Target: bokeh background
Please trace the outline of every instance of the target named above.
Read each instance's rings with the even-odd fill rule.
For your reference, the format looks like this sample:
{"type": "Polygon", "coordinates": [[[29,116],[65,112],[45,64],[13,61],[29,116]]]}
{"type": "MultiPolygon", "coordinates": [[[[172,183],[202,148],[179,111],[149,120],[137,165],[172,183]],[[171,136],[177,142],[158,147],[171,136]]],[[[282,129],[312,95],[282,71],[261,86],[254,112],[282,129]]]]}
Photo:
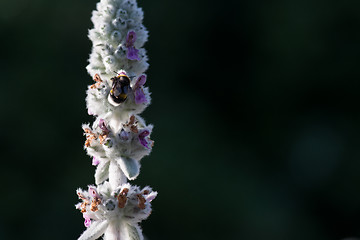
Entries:
{"type": "MultiPolygon", "coordinates": [[[[360,111],[359,107],[360,73],[360,0],[274,0],[219,1],[207,0],[139,0],[145,12],[145,23],[151,34],[146,46],[150,60],[150,69],[146,72],[154,103],[142,114],[148,122],[156,125],[152,137],[156,143],[151,155],[142,160],[142,171],[135,183],[142,186],[150,185],[160,193],[153,203],[153,214],[142,225],[145,234],[150,240],[217,239],[244,240],[273,239],[330,240],[360,237],[360,111]]],[[[35,239],[39,240],[76,239],[84,229],[82,215],[73,207],[78,201],[75,190],[93,183],[94,168],[83,150],[82,123],[92,121],[85,108],[85,90],[92,80],[85,70],[91,46],[86,33],[92,26],[90,17],[97,0],[66,0],[58,1],[36,0],[1,0],[0,5],[1,135],[1,188],[0,239],[35,239]]]]}

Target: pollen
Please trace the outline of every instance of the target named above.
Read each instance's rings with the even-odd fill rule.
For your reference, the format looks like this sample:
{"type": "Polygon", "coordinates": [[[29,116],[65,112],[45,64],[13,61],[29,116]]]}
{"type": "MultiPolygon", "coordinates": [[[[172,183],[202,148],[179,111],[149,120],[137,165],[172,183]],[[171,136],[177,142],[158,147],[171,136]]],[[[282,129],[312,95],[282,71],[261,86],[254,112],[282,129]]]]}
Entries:
{"type": "Polygon", "coordinates": [[[89,128],[85,128],[87,129],[84,129],[85,134],[94,134],[89,128]]]}
{"type": "Polygon", "coordinates": [[[145,206],[146,200],[142,194],[137,194],[138,202],[138,207],[141,209],[145,209],[145,206]]]}
{"type": "Polygon", "coordinates": [[[102,82],[103,82],[98,74],[95,74],[94,79],[94,81],[97,82],[89,87],[92,89],[94,89],[99,87],[102,82]]]}
{"type": "Polygon", "coordinates": [[[128,127],[129,127],[132,132],[137,133],[138,133],[137,122],[134,115],[133,114],[130,118],[130,119],[127,124],[124,125],[128,127]]]}
{"type": "Polygon", "coordinates": [[[101,134],[103,135],[99,135],[100,144],[104,144],[105,141],[108,136],[108,134],[101,134]]]}
{"type": "Polygon", "coordinates": [[[133,125],[135,122],[135,117],[133,114],[130,118],[130,120],[128,124],[131,125],[133,125]]]}
{"type": "Polygon", "coordinates": [[[118,200],[118,207],[120,208],[124,208],[127,201],[127,194],[129,190],[128,188],[124,188],[118,196],[117,198],[118,200]]]}
{"type": "Polygon", "coordinates": [[[81,211],[82,213],[86,212],[86,206],[89,204],[88,201],[84,201],[81,205],[81,211]]]}
{"type": "Polygon", "coordinates": [[[88,137],[87,138],[85,142],[85,146],[87,147],[90,147],[92,141],[96,139],[96,137],[97,136],[93,135],[88,137]]]}
{"type": "Polygon", "coordinates": [[[137,126],[133,125],[130,127],[130,130],[135,133],[138,133],[138,129],[137,126]]]}
{"type": "Polygon", "coordinates": [[[94,212],[96,212],[98,209],[98,205],[102,203],[101,202],[100,198],[96,198],[92,201],[90,210],[94,212]]]}
{"type": "Polygon", "coordinates": [[[79,199],[85,200],[87,199],[83,196],[85,195],[82,195],[79,191],[77,194],[79,197],[79,199]]]}
{"type": "Polygon", "coordinates": [[[89,128],[85,128],[87,129],[84,129],[85,135],[86,133],[86,138],[85,145],[86,147],[90,147],[92,141],[97,139],[97,138],[96,134],[92,132],[89,128]]]}

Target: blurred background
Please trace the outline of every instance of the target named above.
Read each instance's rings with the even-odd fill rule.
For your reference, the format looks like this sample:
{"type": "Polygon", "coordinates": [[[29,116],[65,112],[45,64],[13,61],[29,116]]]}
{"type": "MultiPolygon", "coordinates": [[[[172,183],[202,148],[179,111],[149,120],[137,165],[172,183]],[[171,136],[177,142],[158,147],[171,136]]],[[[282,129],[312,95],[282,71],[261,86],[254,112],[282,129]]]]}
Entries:
{"type": "MultiPolygon", "coordinates": [[[[159,0],[140,0],[139,4],[145,12],[145,23],[151,34],[146,46],[149,56],[148,85],[152,91],[153,103],[143,114],[147,122],[156,125],[152,137],[156,144],[151,155],[143,159],[141,173],[134,183],[141,186],[150,185],[160,193],[153,203],[153,213],[142,225],[145,235],[151,240],[215,239],[244,240],[277,239],[328,240],[360,237],[360,111],[359,107],[360,73],[360,0],[337,1],[333,0],[253,0],[239,1],[183,0],[179,1],[159,0]]],[[[0,9],[1,131],[1,194],[0,239],[77,239],[84,229],[82,214],[73,207],[78,201],[75,190],[93,183],[94,167],[83,149],[82,123],[93,121],[85,109],[85,90],[92,80],[85,70],[91,45],[86,33],[92,26],[90,17],[97,0],[67,0],[57,1],[35,0],[0,1],[0,9]]]]}

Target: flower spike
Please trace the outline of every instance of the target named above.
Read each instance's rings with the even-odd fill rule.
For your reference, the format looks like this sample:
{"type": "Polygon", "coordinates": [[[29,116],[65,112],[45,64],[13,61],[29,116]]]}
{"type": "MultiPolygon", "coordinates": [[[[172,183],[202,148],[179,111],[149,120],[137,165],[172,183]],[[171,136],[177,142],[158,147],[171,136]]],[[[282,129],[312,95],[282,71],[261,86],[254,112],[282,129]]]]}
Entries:
{"type": "Polygon", "coordinates": [[[145,72],[148,67],[146,51],[143,47],[148,37],[148,32],[142,23],[143,17],[143,10],[137,6],[136,0],[99,0],[91,19],[94,25],[93,29],[89,30],[89,37],[93,44],[87,68],[88,73],[93,77],[93,81],[86,91],[86,106],[89,115],[94,116],[95,120],[92,124],[83,124],[85,139],[84,148],[92,160],[92,164],[95,168],[95,185],[89,185],[87,190],[78,189],[77,194],[80,200],[76,207],[83,215],[86,230],[77,240],[95,240],[103,236],[103,240],[144,240],[139,223],[151,214],[151,203],[158,194],[149,187],[141,188],[132,185],[127,182],[137,178],[140,173],[142,159],[151,153],[154,142],[150,138],[153,126],[148,124],[139,116],[149,105],[151,101],[149,88],[144,86],[147,80],[145,72]]]}
{"type": "MultiPolygon", "coordinates": [[[[84,224],[88,228],[79,239],[86,239],[93,236],[99,237],[104,234],[106,236],[113,230],[109,224],[117,222],[121,230],[126,232],[133,229],[140,229],[138,225],[141,221],[146,219],[151,213],[151,201],[148,197],[150,194],[154,199],[158,193],[154,191],[148,186],[141,190],[138,186],[133,186],[127,183],[120,186],[113,190],[108,182],[105,182],[104,184],[96,188],[91,186],[88,192],[79,189],[77,193],[85,197],[81,200],[84,201],[76,206],[82,211],[84,219],[85,219],[84,224]],[[93,206],[88,204],[88,202],[97,203],[97,208],[94,212],[93,206]],[[86,202],[84,211],[79,207],[84,205],[86,202]]],[[[132,238],[124,238],[128,240],[132,238]]]]}

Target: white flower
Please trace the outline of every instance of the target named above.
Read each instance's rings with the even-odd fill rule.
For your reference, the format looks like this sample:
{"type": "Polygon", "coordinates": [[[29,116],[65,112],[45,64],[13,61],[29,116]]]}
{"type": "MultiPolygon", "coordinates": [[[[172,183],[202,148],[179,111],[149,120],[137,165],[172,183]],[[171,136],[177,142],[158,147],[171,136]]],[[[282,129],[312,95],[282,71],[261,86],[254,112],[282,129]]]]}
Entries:
{"type": "Polygon", "coordinates": [[[131,180],[135,179],[138,175],[140,170],[140,160],[145,156],[150,154],[152,148],[153,142],[149,137],[152,130],[152,125],[146,126],[144,120],[137,116],[132,115],[127,122],[122,124],[120,131],[114,131],[104,119],[98,118],[93,124],[92,128],[88,125],[82,125],[86,136],[85,147],[88,154],[96,159],[100,163],[98,163],[95,175],[95,180],[96,184],[100,184],[104,181],[108,179],[114,188],[118,185],[127,181],[123,177],[124,175],[131,180]]]}
{"type": "Polygon", "coordinates": [[[138,224],[149,216],[151,212],[151,201],[157,196],[157,192],[152,191],[151,187],[146,187],[141,190],[136,186],[132,186],[129,184],[124,184],[113,190],[108,181],[96,188],[95,186],[89,186],[88,192],[78,188],[77,193],[82,202],[76,205],[76,208],[80,210],[83,214],[85,221],[84,223],[87,228],[78,240],[94,240],[104,235],[104,240],[123,239],[139,240],[143,239],[141,230],[138,224]]]}
{"type": "Polygon", "coordinates": [[[129,117],[131,115],[138,114],[145,110],[146,107],[150,104],[151,100],[149,90],[147,87],[143,87],[146,81],[146,75],[143,74],[137,77],[130,78],[124,70],[120,70],[118,75],[110,79],[110,83],[100,78],[100,77],[97,73],[94,78],[96,84],[90,85],[87,91],[87,96],[86,101],[89,114],[102,117],[110,120],[113,128],[119,128],[121,122],[125,122],[129,117]],[[128,82],[120,81],[124,79],[129,81],[128,82]]]}
{"type": "Polygon", "coordinates": [[[97,118],[92,125],[86,123],[82,126],[86,136],[85,147],[87,154],[93,158],[92,164],[96,166],[95,179],[96,186],[89,186],[88,192],[78,189],[77,193],[82,202],[75,206],[82,211],[87,229],[78,240],[94,240],[104,235],[104,240],[142,240],[143,238],[139,223],[148,217],[151,212],[151,202],[158,194],[147,187],[141,190],[136,186],[132,186],[126,181],[135,179],[140,173],[140,160],[151,152],[154,143],[150,138],[153,126],[144,124],[145,122],[138,114],[144,111],[151,101],[149,89],[145,87],[146,77],[144,73],[148,67],[146,52],[143,46],[148,37],[148,32],[142,24],[143,14],[142,9],[138,8],[135,0],[101,0],[97,5],[97,10],[93,11],[92,18],[95,27],[89,31],[89,37],[93,44],[92,51],[89,58],[88,72],[96,82],[88,87],[86,101],[89,115],[93,115],[97,118]]]}
{"type": "Polygon", "coordinates": [[[97,5],[97,10],[93,11],[92,16],[92,21],[95,27],[89,31],[89,37],[93,43],[93,48],[89,60],[88,71],[91,76],[98,74],[104,79],[108,80],[113,76],[114,72],[117,72],[121,69],[126,69],[129,74],[137,76],[145,72],[148,67],[146,51],[142,48],[148,37],[148,33],[146,29],[142,24],[143,17],[143,13],[142,9],[138,7],[135,0],[101,0],[97,5]]]}

